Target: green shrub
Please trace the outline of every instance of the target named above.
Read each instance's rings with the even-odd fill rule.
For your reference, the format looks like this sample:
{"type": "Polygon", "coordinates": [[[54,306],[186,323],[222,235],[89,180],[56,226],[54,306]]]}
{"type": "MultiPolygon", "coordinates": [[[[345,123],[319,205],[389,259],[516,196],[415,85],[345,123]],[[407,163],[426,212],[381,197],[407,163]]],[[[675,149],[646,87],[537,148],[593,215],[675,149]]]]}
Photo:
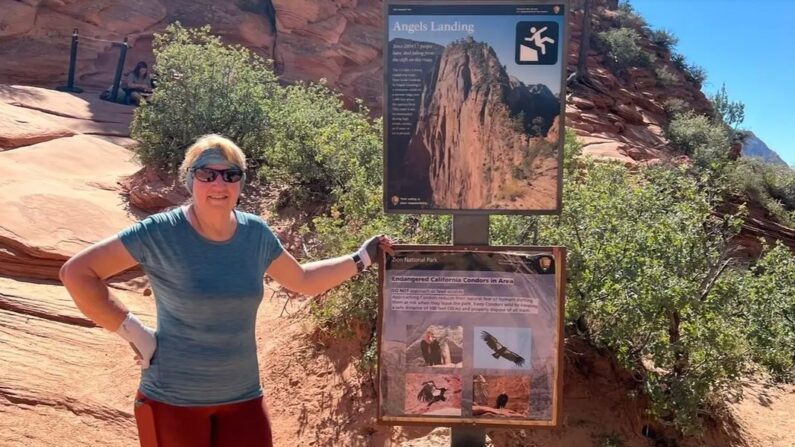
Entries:
{"type": "Polygon", "coordinates": [[[795,260],[790,249],[778,241],[773,248],[767,247],[764,256],[752,267],[740,289],[742,307],[737,310],[744,318],[753,360],[766,369],[775,380],[788,381],[795,380],[795,260]]]}
{"type": "Polygon", "coordinates": [[[564,184],[564,209],[559,217],[491,216],[492,244],[521,244],[562,245],[567,247],[567,321],[583,324],[591,342],[614,353],[622,365],[640,377],[642,389],[651,401],[651,413],[661,421],[685,431],[699,431],[702,416],[710,411],[709,403],[726,391],[737,389],[750,361],[769,362],[771,371],[793,371],[784,354],[791,345],[784,309],[792,309],[791,300],[795,279],[775,270],[766,280],[775,277],[786,282],[777,298],[775,321],[761,326],[749,323],[748,315],[764,314],[741,306],[762,305],[761,301],[746,301],[747,290],[752,287],[761,298],[765,290],[751,282],[748,272],[725,263],[730,257],[730,238],[739,230],[739,217],[716,218],[713,213],[715,194],[711,194],[682,168],[641,168],[635,175],[619,164],[575,161],[576,145],[567,144],[564,184]],[[776,356],[761,358],[765,340],[774,340],[782,345],[776,356]],[[751,333],[760,333],[758,342],[751,333]]]}
{"type": "Polygon", "coordinates": [[[666,66],[655,68],[655,72],[659,85],[666,87],[674,85],[678,83],[679,79],[675,73],[666,66]]]}
{"type": "Polygon", "coordinates": [[[666,136],[672,144],[686,154],[690,155],[696,165],[700,167],[720,171],[727,162],[731,141],[728,129],[721,123],[717,123],[702,115],[698,115],[692,112],[685,112],[674,116],[666,130],[666,136]]]}
{"type": "Polygon", "coordinates": [[[698,65],[688,63],[685,56],[679,53],[674,52],[671,56],[671,61],[675,67],[683,73],[688,81],[695,83],[700,88],[707,79],[707,74],[704,68],[698,65]]]}
{"type": "Polygon", "coordinates": [[[676,68],[681,71],[685,71],[687,64],[686,58],[682,53],[673,52],[671,55],[671,61],[676,68]]]}
{"type": "Polygon", "coordinates": [[[698,65],[692,64],[687,64],[685,67],[684,72],[687,79],[694,83],[700,88],[707,79],[707,75],[706,70],[702,67],[698,65]]]}
{"type": "Polygon", "coordinates": [[[136,153],[143,164],[175,170],[181,162],[185,151],[198,137],[210,133],[218,133],[230,138],[238,144],[255,166],[262,157],[262,152],[267,143],[267,113],[278,85],[269,65],[261,58],[243,47],[224,45],[218,37],[210,35],[210,28],[186,29],[177,24],[170,25],[162,34],[155,35],[153,46],[158,83],[151,100],[143,103],[135,112],[130,135],[137,140],[136,153]]]}
{"type": "Polygon", "coordinates": [[[677,115],[693,110],[691,105],[686,101],[680,98],[674,98],[669,98],[664,101],[663,107],[669,119],[673,118],[677,115]]]}
{"type": "Polygon", "coordinates": [[[777,219],[784,224],[795,228],[795,173],[790,167],[771,164],[758,159],[742,157],[734,163],[727,179],[734,191],[739,193],[744,192],[760,203],[777,219]]]}
{"type": "Polygon", "coordinates": [[[590,340],[615,352],[621,364],[642,376],[644,389],[651,399],[651,411],[659,418],[685,430],[696,430],[699,424],[698,417],[712,393],[736,387],[744,365],[742,325],[730,312],[738,296],[720,288],[704,289],[705,280],[726,255],[728,238],[737,231],[738,221],[730,219],[724,221],[714,218],[707,194],[681,170],[665,168],[642,169],[636,176],[618,164],[588,164],[577,183],[567,182],[564,197],[565,208],[558,221],[540,224],[540,242],[565,245],[568,250],[568,283],[567,320],[586,322],[590,340]]]}
{"type": "Polygon", "coordinates": [[[278,90],[268,114],[270,124],[269,137],[271,143],[265,151],[266,165],[260,171],[261,177],[284,188],[286,196],[282,198],[299,208],[307,202],[333,202],[332,193],[344,194],[348,183],[354,176],[368,176],[368,182],[375,182],[381,177],[381,121],[369,119],[367,110],[361,104],[358,111],[350,111],[345,108],[340,96],[322,84],[309,84],[300,83],[278,90]]]}
{"type": "Polygon", "coordinates": [[[659,29],[650,31],[649,36],[650,40],[657,45],[664,48],[669,51],[678,44],[678,39],[671,31],[664,29],[659,29]]]}
{"type": "MultiPolygon", "coordinates": [[[[415,215],[388,215],[383,212],[381,144],[359,144],[339,147],[339,151],[349,151],[346,157],[370,161],[366,163],[354,163],[349,168],[349,175],[344,183],[336,182],[331,195],[332,200],[331,211],[326,215],[317,217],[303,229],[313,260],[355,251],[364,240],[376,234],[387,234],[400,243],[435,244],[451,244],[452,222],[449,216],[415,215]]],[[[312,301],[311,313],[319,324],[340,336],[350,335],[351,327],[358,327],[374,331],[377,313],[377,276],[375,268],[326,293],[324,299],[312,301]]],[[[363,367],[373,366],[375,349],[373,336],[362,362],[363,367]]]]}
{"type": "Polygon", "coordinates": [[[619,3],[616,13],[616,18],[620,27],[629,28],[643,29],[647,27],[647,23],[636,11],[629,1],[623,1],[619,3]]]}
{"type": "Polygon", "coordinates": [[[629,28],[618,28],[598,33],[597,37],[600,44],[604,49],[610,61],[619,71],[624,70],[629,67],[647,67],[650,63],[650,56],[638,43],[640,36],[636,30],[629,28]]]}

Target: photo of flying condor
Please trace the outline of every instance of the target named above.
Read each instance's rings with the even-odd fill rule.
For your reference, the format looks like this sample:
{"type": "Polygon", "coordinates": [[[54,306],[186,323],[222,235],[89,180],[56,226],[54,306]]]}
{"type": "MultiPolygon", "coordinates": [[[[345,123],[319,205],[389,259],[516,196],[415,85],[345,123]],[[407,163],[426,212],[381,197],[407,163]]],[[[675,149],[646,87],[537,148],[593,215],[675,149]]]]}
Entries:
{"type": "Polygon", "coordinates": [[[499,342],[499,340],[488,332],[486,331],[481,331],[481,337],[489,348],[494,352],[490,354],[496,359],[503,358],[514,363],[515,364],[520,367],[524,365],[526,361],[523,357],[515,353],[499,342]]]}

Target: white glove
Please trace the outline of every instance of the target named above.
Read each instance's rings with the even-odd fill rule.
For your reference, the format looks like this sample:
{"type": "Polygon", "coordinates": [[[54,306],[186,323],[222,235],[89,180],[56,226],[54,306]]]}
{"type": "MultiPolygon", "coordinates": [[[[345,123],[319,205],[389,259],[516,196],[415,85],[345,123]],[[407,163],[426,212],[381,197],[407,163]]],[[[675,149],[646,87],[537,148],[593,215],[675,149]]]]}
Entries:
{"type": "Polygon", "coordinates": [[[157,342],[154,330],[143,325],[136,316],[129,312],[126,318],[117,330],[116,333],[129,343],[140,359],[142,368],[147,369],[150,365],[150,361],[157,347],[157,342]]]}

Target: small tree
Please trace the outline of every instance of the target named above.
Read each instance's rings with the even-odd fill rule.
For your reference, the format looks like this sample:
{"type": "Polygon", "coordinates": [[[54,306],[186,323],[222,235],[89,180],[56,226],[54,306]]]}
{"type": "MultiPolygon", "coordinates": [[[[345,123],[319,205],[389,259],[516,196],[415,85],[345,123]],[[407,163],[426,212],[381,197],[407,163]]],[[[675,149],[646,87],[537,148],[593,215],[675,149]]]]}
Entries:
{"type": "Polygon", "coordinates": [[[744,121],[745,114],[744,111],[745,105],[739,101],[730,101],[726,88],[725,83],[723,83],[718,91],[709,98],[717,116],[725,123],[734,129],[744,121]]]}

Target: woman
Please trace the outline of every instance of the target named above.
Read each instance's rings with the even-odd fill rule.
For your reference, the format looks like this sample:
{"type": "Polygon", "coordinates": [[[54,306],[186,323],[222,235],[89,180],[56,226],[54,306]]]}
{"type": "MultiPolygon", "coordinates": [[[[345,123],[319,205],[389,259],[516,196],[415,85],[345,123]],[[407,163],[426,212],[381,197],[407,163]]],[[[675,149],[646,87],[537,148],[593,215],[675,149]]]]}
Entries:
{"type": "Polygon", "coordinates": [[[186,153],[181,169],[187,189],[193,194],[191,204],[151,216],[73,256],[61,269],[61,279],[80,310],[99,325],[116,333],[131,344],[143,368],[140,386],[135,401],[135,414],[142,446],[183,447],[272,446],[270,428],[260,386],[254,330],[257,309],[263,294],[263,277],[266,273],[286,289],[314,296],[334,287],[367,268],[376,257],[378,246],[391,253],[391,241],[383,236],[371,237],[356,253],[301,265],[287,252],[262,218],[235,209],[245,178],[246,161],[243,152],[231,141],[214,134],[199,139],[186,153]],[[114,297],[102,280],[139,264],[150,279],[156,297],[157,331],[145,326],[114,297]]]}
{"type": "Polygon", "coordinates": [[[121,86],[125,94],[125,103],[130,104],[139,105],[142,99],[149,96],[152,91],[152,81],[148,71],[148,67],[145,61],[139,61],[133,70],[127,74],[121,86]]]}

